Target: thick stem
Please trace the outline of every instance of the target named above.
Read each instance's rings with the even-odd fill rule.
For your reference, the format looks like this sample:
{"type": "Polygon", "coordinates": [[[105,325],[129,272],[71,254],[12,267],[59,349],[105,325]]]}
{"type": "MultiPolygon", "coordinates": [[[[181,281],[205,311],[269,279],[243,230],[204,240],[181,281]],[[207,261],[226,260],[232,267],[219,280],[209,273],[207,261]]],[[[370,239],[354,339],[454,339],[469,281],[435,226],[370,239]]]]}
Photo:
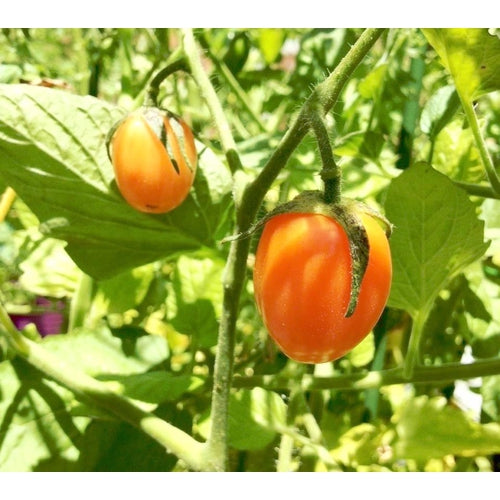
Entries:
{"type": "Polygon", "coordinates": [[[13,325],[4,307],[0,303],[0,332],[6,339],[9,345],[17,355],[21,357],[44,374],[72,391],[84,401],[100,408],[117,418],[125,421],[144,432],[182,460],[192,469],[200,471],[203,467],[203,453],[206,446],[199,442],[183,431],[150,413],[141,409],[138,405],[119,393],[112,383],[101,382],[65,363],[60,357],[54,356],[40,345],[24,337],[13,325]]]}
{"type": "MultiPolygon", "coordinates": [[[[229,393],[232,383],[234,346],[240,295],[244,284],[246,265],[250,243],[248,239],[237,239],[232,242],[229,257],[225,267],[223,310],[219,329],[216,360],[214,370],[214,383],[211,413],[212,427],[207,443],[208,447],[206,456],[212,470],[225,470],[227,462],[227,415],[229,400],[229,393]]],[[[241,202],[237,208],[235,233],[239,234],[248,230],[254,221],[257,211],[265,195],[276,177],[309,129],[308,102],[307,102],[292,127],[285,136],[265,167],[255,181],[245,189],[241,202]]],[[[232,172],[242,167],[232,134],[221,105],[207,75],[203,69],[192,31],[184,29],[184,46],[192,74],[206,101],[218,130],[222,145],[232,172]]],[[[333,106],[343,86],[362,58],[384,30],[366,30],[341,63],[323,85],[318,95],[313,94],[310,99],[317,100],[319,96],[323,115],[333,106]]]]}
{"type": "Polygon", "coordinates": [[[309,114],[311,108],[315,114],[319,108],[324,116],[329,112],[336,102],[345,84],[363,58],[383,33],[384,29],[366,29],[339,64],[326,80],[317,86],[302,108],[298,116],[259,175],[245,190],[242,201],[242,211],[245,206],[245,213],[242,227],[243,231],[249,228],[265,195],[293,152],[300,143],[309,130],[310,123],[309,114]]]}
{"type": "Polygon", "coordinates": [[[223,280],[224,295],[223,300],[223,311],[219,327],[216,359],[214,369],[214,380],[211,411],[211,432],[207,441],[207,458],[211,469],[218,471],[226,471],[227,463],[227,447],[228,407],[233,375],[234,353],[236,326],[239,308],[239,301],[245,278],[246,266],[250,242],[249,238],[232,242],[228,259],[226,265],[223,280]]]}
{"type": "Polygon", "coordinates": [[[500,195],[500,178],[496,170],[488,150],[481,131],[478,119],[473,106],[472,102],[461,98],[462,105],[464,110],[470,127],[475,140],[476,145],[479,151],[481,159],[493,191],[498,195],[500,195]]]}

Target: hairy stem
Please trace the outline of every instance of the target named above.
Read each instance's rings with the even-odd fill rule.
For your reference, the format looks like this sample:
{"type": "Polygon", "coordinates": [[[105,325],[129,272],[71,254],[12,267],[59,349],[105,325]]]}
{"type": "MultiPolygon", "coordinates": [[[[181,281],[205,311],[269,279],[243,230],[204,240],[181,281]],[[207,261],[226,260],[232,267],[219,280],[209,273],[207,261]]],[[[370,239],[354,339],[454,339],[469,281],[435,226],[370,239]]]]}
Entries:
{"type": "Polygon", "coordinates": [[[341,171],[339,167],[335,162],[328,132],[323,119],[319,114],[314,114],[311,118],[311,125],[315,134],[323,165],[321,170],[320,175],[324,183],[324,201],[327,203],[336,203],[340,201],[341,195],[341,171]]]}
{"type": "MultiPolygon", "coordinates": [[[[219,327],[216,360],[214,370],[214,383],[212,397],[211,417],[212,423],[211,430],[207,443],[208,447],[206,456],[211,470],[227,470],[227,415],[230,389],[232,384],[234,347],[240,296],[243,288],[250,242],[248,238],[232,240],[223,280],[224,293],[223,304],[223,311],[219,327]]],[[[361,60],[384,30],[367,29],[362,35],[336,69],[324,83],[320,85],[303,107],[298,117],[256,180],[245,189],[240,205],[236,209],[235,235],[249,229],[255,218],[258,209],[266,193],[292,153],[309,130],[311,103],[319,103],[321,114],[326,114],[336,101],[344,85],[361,60]]],[[[240,168],[241,164],[230,128],[214,89],[202,65],[192,30],[183,30],[185,50],[192,74],[208,106],[220,136],[222,146],[231,169],[234,172],[240,168]]]]}
{"type": "Polygon", "coordinates": [[[208,448],[207,455],[211,469],[219,471],[227,470],[227,449],[228,407],[233,375],[235,338],[236,332],[236,325],[239,309],[239,300],[245,279],[246,265],[249,249],[250,239],[244,239],[232,242],[223,278],[224,295],[223,300],[223,311],[219,327],[216,359],[214,369],[214,381],[212,397],[211,416],[212,423],[211,432],[207,441],[208,448]]]}
{"type": "Polygon", "coordinates": [[[345,84],[363,58],[372,47],[384,31],[384,29],[366,29],[358,39],[328,78],[317,86],[302,108],[296,119],[258,176],[245,190],[242,201],[242,212],[244,207],[245,211],[241,218],[241,225],[244,231],[249,228],[255,217],[262,200],[281,170],[286,164],[291,155],[309,131],[311,109],[313,113],[319,112],[325,116],[335,104],[345,84]]]}

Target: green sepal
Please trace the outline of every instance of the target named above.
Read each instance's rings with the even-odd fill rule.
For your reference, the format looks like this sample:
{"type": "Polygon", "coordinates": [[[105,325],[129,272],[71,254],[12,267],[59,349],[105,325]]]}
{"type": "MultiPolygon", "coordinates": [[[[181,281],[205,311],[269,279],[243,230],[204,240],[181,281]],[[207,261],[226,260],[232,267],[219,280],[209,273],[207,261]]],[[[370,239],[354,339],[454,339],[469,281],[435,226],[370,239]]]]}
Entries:
{"type": "Polygon", "coordinates": [[[129,115],[126,115],[115,123],[108,131],[105,139],[106,149],[107,155],[110,162],[112,163],[112,155],[111,146],[113,137],[116,131],[123,122],[127,119],[129,115]]]}

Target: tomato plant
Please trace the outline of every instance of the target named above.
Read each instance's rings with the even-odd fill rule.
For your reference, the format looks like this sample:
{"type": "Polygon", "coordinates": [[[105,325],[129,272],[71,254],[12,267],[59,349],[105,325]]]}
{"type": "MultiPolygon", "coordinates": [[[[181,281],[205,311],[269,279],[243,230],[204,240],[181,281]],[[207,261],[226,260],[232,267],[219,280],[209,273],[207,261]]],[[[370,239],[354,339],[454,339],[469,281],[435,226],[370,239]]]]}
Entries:
{"type": "Polygon", "coordinates": [[[389,296],[392,272],[389,243],[381,225],[369,216],[363,214],[362,219],[369,241],[369,260],[361,285],[357,306],[352,315],[346,317],[351,291],[351,279],[352,269],[348,238],[344,229],[336,220],[321,214],[301,213],[290,213],[273,216],[266,224],[257,248],[254,272],[255,297],[264,322],[271,336],[288,356],[298,361],[309,363],[321,363],[337,359],[353,348],[372,330],[380,316],[389,296]]]}
{"type": "Polygon", "coordinates": [[[500,139],[500,39],[498,29],[442,29],[374,28],[294,29],[7,28],[0,30],[0,292],[0,471],[491,471],[500,469],[500,183],[498,159],[500,139]],[[17,323],[16,313],[31,318],[37,307],[34,297],[47,298],[63,316],[60,334],[44,336],[39,322],[17,323]]]}
{"type": "Polygon", "coordinates": [[[109,148],[118,187],[125,200],[137,210],[152,213],[166,213],[178,207],[186,198],[194,180],[197,160],[194,138],[190,129],[183,120],[153,108],[131,114],[120,123],[112,136],[109,148]]]}

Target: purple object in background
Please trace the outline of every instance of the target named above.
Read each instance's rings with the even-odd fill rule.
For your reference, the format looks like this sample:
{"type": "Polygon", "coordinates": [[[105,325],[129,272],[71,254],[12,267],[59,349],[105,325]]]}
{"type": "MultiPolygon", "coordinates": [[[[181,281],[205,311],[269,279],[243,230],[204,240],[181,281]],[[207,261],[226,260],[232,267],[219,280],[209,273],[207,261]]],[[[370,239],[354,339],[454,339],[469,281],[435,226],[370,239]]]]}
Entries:
{"type": "Polygon", "coordinates": [[[64,305],[61,301],[54,304],[49,300],[39,296],[36,300],[36,311],[23,314],[13,313],[9,314],[10,317],[17,329],[21,330],[26,327],[29,323],[34,323],[37,329],[43,337],[50,335],[61,333],[64,319],[63,308],[64,310],[64,305]]]}

